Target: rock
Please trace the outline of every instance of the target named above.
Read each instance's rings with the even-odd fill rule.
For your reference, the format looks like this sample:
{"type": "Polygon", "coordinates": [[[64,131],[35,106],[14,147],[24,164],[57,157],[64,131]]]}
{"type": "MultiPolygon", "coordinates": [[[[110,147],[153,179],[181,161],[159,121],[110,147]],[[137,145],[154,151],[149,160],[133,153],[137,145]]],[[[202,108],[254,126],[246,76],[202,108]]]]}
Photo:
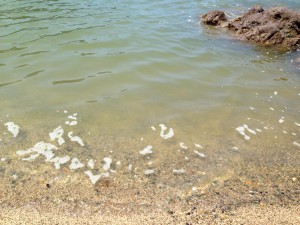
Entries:
{"type": "MultiPolygon", "coordinates": [[[[243,40],[247,40],[255,42],[259,44],[279,46],[291,48],[296,47],[300,44],[300,12],[284,7],[273,7],[265,10],[259,5],[252,8],[246,13],[242,16],[232,20],[228,22],[227,29],[234,31],[234,36],[238,39],[243,40]]],[[[222,15],[226,15],[220,11],[212,11],[202,16],[202,21],[207,24],[213,25],[217,25],[224,21],[222,15]]]]}
{"type": "Polygon", "coordinates": [[[201,16],[201,21],[206,24],[216,26],[218,26],[222,24],[227,21],[227,19],[225,13],[223,11],[215,10],[208,12],[208,13],[201,16]]]}

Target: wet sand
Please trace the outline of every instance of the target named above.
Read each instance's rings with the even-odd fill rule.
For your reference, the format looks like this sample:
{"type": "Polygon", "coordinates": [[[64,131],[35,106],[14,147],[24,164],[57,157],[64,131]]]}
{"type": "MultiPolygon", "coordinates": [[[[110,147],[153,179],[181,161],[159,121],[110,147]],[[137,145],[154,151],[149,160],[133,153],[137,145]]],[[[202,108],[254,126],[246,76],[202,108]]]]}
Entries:
{"type": "Polygon", "coordinates": [[[14,165],[14,161],[7,160],[8,167],[1,170],[0,195],[0,224],[300,224],[300,209],[299,205],[300,197],[300,173],[298,148],[291,149],[273,149],[269,151],[265,149],[244,153],[244,160],[232,174],[218,177],[205,185],[197,186],[197,190],[184,189],[178,184],[161,179],[155,175],[139,176],[117,173],[113,177],[102,179],[94,185],[81,173],[71,172],[63,168],[57,171],[53,169],[52,165],[42,164],[37,173],[30,176],[19,174],[18,178],[14,179],[7,168],[14,165]]]}

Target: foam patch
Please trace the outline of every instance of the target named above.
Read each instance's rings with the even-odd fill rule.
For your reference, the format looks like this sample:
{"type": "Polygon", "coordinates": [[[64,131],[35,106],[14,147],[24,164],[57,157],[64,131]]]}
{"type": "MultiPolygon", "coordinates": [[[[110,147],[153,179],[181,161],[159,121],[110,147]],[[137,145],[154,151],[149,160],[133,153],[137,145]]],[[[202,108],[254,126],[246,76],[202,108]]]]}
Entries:
{"type": "Polygon", "coordinates": [[[113,160],[109,157],[104,157],[103,160],[105,164],[103,165],[103,169],[107,171],[108,169],[109,171],[112,161],[113,160]]]}
{"type": "Polygon", "coordinates": [[[62,136],[63,136],[64,132],[64,131],[60,125],[59,127],[55,128],[50,134],[49,132],[50,140],[53,141],[57,139],[58,143],[60,146],[64,144],[65,142],[65,141],[62,136]]]}
{"type": "Polygon", "coordinates": [[[69,166],[70,169],[73,170],[74,170],[84,167],[84,164],[80,162],[78,158],[73,158],[70,165],[69,166]]]}
{"type": "Polygon", "coordinates": [[[172,128],[170,128],[168,133],[164,134],[164,133],[167,129],[167,127],[163,124],[159,124],[159,125],[161,129],[160,136],[164,139],[168,139],[173,137],[174,136],[174,132],[172,128]]]}
{"type": "Polygon", "coordinates": [[[89,178],[93,185],[97,183],[100,179],[105,177],[109,177],[109,173],[108,172],[96,175],[95,175],[89,170],[84,172],[89,178]]]}
{"type": "Polygon", "coordinates": [[[144,155],[153,153],[152,149],[153,147],[149,145],[148,146],[144,148],[144,149],[140,151],[140,154],[144,155]]]}
{"type": "Polygon", "coordinates": [[[13,122],[8,122],[4,124],[6,125],[4,126],[7,126],[8,131],[12,133],[14,138],[15,137],[19,134],[19,129],[20,127],[13,122]]]}
{"type": "Polygon", "coordinates": [[[84,146],[84,144],[82,140],[79,136],[71,136],[73,135],[73,131],[72,131],[68,133],[68,137],[69,137],[71,141],[76,142],[80,145],[83,146],[84,146]]]}

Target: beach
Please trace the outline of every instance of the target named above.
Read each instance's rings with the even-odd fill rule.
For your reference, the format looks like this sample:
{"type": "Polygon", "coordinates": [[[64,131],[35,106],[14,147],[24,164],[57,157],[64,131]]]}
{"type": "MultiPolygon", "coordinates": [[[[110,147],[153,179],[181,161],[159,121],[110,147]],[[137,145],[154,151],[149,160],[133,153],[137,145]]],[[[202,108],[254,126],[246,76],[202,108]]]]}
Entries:
{"type": "MultiPolygon", "coordinates": [[[[9,3],[0,0],[0,38],[0,224],[218,224],[300,224],[300,191],[299,187],[300,161],[300,104],[300,70],[298,62],[300,51],[296,49],[281,49],[236,39],[229,30],[208,26],[201,22],[200,16],[212,10],[223,10],[229,21],[245,13],[253,6],[253,1],[238,2],[231,0],[222,1],[208,0],[177,1],[160,0],[135,2],[94,0],[80,1],[24,1],[16,0],[9,3]]],[[[298,0],[263,1],[262,7],[281,6],[299,10],[298,0]]]]}

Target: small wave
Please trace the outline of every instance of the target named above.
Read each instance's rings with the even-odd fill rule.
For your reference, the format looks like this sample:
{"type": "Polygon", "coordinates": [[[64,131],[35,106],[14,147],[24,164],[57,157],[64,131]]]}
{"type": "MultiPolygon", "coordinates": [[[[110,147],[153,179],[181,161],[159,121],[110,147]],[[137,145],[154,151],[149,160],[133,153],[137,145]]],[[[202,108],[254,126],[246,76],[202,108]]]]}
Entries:
{"type": "Polygon", "coordinates": [[[35,52],[25,53],[18,56],[21,57],[28,56],[40,54],[49,52],[51,51],[37,51],[35,52]]]}
{"type": "Polygon", "coordinates": [[[23,80],[18,80],[14,81],[5,83],[1,83],[0,86],[1,87],[6,86],[12,84],[17,83],[23,80]]]}
{"type": "Polygon", "coordinates": [[[35,76],[45,71],[46,70],[38,70],[40,71],[36,71],[28,74],[24,77],[25,79],[31,77],[35,76]]]}
{"type": "Polygon", "coordinates": [[[66,80],[62,80],[54,81],[51,83],[54,85],[64,84],[75,83],[80,82],[86,79],[87,78],[81,78],[79,79],[66,80]]]}

